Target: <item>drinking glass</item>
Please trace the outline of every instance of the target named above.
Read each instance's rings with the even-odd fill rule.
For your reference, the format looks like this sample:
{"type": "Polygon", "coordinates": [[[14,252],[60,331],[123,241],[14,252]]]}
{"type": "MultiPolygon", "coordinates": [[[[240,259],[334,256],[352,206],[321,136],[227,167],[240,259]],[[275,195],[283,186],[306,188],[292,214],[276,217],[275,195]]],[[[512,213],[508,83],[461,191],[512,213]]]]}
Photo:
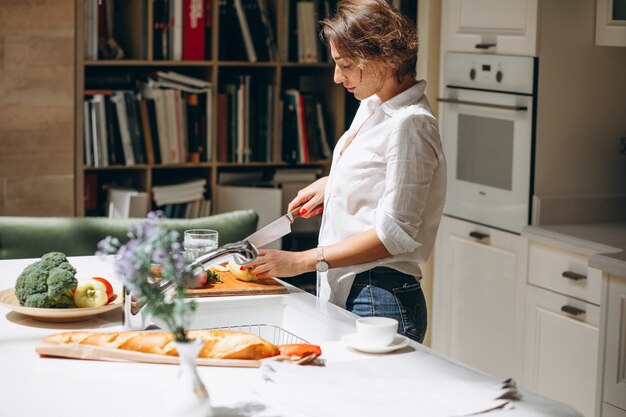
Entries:
{"type": "Polygon", "coordinates": [[[190,259],[194,259],[218,247],[218,231],[207,229],[192,229],[184,231],[184,237],[183,246],[187,255],[190,259]]]}

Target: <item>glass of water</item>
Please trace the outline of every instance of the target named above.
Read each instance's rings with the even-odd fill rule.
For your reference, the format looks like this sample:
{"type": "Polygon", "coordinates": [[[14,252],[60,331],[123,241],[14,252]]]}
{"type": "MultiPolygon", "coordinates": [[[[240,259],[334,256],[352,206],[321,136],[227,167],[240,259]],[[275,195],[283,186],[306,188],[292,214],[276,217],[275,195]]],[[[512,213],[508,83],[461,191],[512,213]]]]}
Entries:
{"type": "Polygon", "coordinates": [[[194,259],[218,247],[218,231],[207,229],[192,229],[184,231],[184,237],[183,246],[186,253],[190,259],[194,259]]]}

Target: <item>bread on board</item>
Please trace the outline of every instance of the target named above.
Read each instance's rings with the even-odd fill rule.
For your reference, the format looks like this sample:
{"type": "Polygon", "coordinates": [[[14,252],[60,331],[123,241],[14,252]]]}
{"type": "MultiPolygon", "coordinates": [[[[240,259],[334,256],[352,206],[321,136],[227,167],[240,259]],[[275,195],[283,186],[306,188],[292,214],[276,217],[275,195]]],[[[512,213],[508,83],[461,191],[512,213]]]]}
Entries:
{"type": "MultiPolygon", "coordinates": [[[[173,335],[169,332],[145,332],[125,331],[121,332],[100,333],[96,332],[68,332],[50,335],[45,338],[42,342],[63,345],[68,345],[72,344],[87,345],[162,355],[178,356],[174,343],[173,335]]],[[[201,338],[205,342],[199,354],[198,358],[231,359],[240,359],[257,360],[278,355],[279,351],[277,347],[258,336],[245,332],[225,330],[193,330],[187,332],[188,338],[193,339],[201,338]]]]}

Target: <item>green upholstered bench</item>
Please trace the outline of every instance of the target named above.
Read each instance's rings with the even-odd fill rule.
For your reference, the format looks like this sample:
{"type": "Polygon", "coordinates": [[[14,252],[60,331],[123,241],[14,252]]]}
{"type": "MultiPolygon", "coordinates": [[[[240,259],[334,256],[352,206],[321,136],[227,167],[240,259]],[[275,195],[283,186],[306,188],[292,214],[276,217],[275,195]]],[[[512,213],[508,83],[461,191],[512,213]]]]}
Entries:
{"type": "MultiPolygon", "coordinates": [[[[141,219],[112,219],[101,217],[18,217],[0,216],[0,259],[40,258],[43,254],[53,251],[62,252],[69,256],[77,256],[92,255],[96,252],[98,242],[108,235],[117,237],[123,242],[128,241],[127,232],[130,225],[141,221],[141,219]]],[[[183,231],[187,229],[202,228],[217,230],[219,234],[219,245],[242,240],[256,230],[258,215],[252,210],[241,210],[195,219],[166,219],[165,223],[167,227],[180,233],[182,239],[183,231]]]]}

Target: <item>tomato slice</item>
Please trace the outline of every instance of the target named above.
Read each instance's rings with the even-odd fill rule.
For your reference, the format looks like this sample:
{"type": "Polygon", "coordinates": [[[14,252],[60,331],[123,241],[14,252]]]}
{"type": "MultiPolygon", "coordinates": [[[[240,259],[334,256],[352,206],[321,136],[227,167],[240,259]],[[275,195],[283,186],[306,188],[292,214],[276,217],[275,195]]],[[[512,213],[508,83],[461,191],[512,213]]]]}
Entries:
{"type": "Polygon", "coordinates": [[[278,346],[280,353],[285,356],[296,357],[303,357],[313,353],[319,356],[322,354],[320,346],[316,345],[308,344],[284,344],[278,346]]]}
{"type": "Polygon", "coordinates": [[[114,297],[114,293],[113,288],[109,281],[104,278],[100,277],[92,277],[91,279],[102,282],[106,287],[106,291],[108,299],[108,303],[112,301],[114,297]]]}

